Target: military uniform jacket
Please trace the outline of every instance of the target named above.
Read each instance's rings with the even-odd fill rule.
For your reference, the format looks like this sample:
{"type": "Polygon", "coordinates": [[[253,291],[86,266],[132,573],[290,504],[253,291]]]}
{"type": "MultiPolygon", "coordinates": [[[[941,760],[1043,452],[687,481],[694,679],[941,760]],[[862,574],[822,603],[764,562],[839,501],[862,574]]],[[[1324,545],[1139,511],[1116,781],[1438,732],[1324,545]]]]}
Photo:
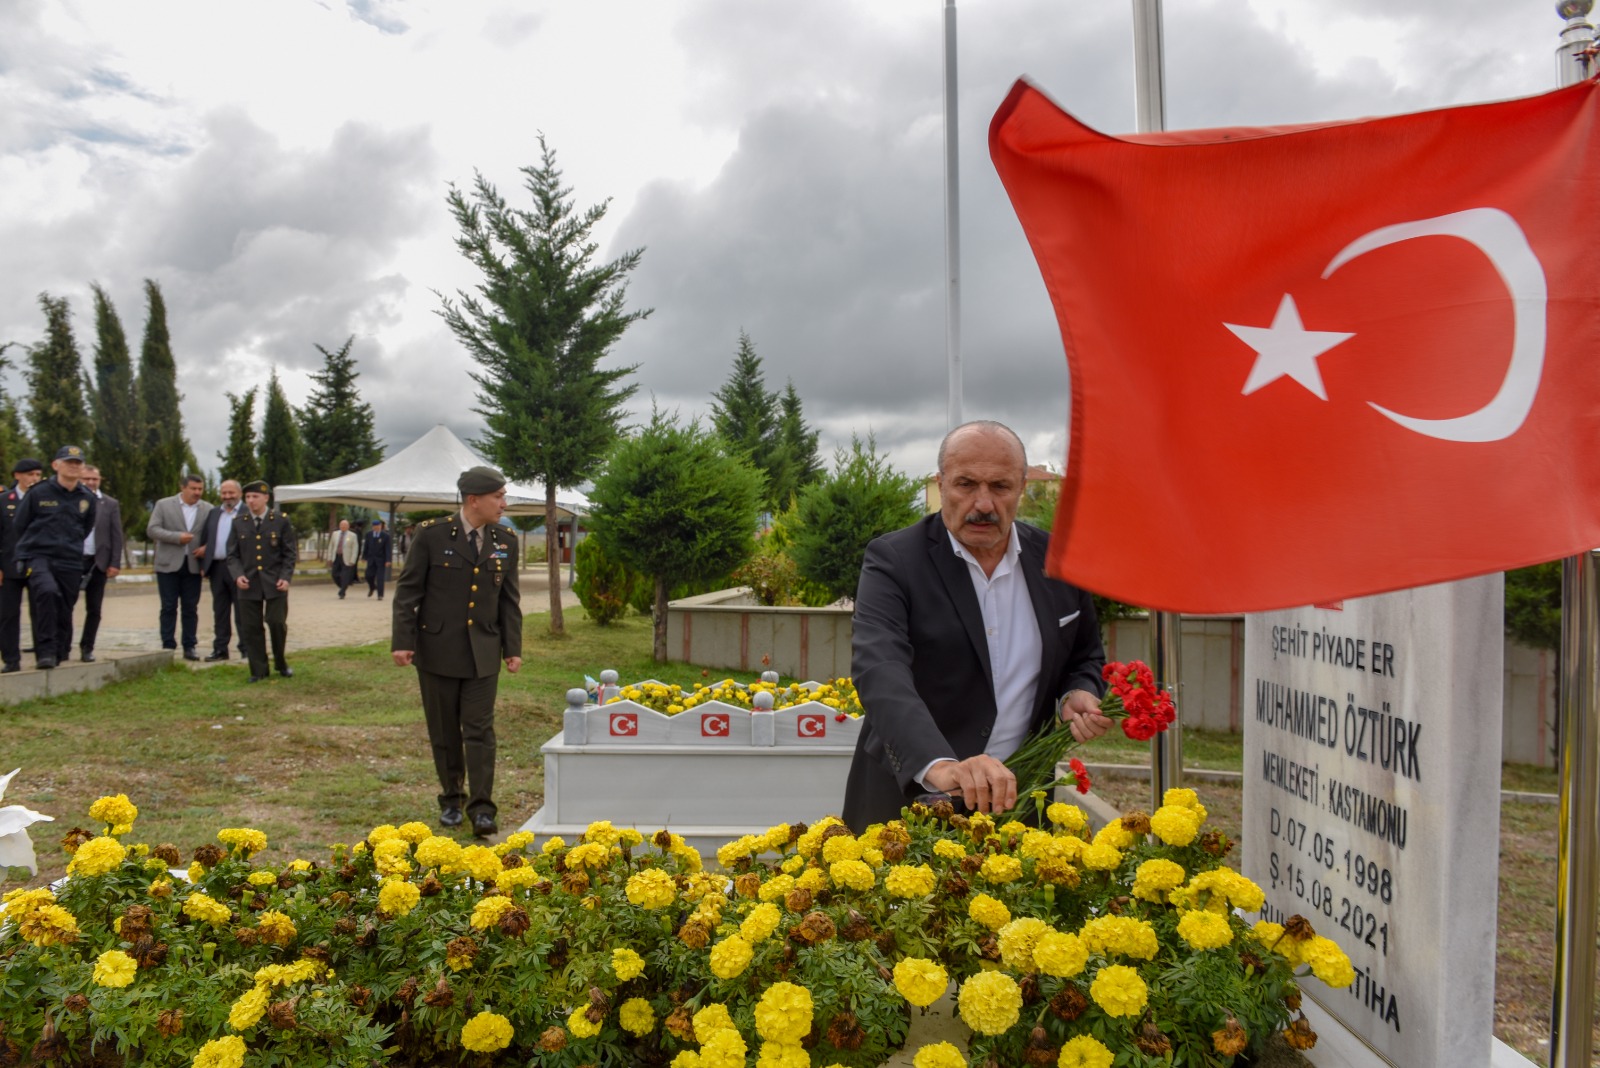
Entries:
{"type": "Polygon", "coordinates": [[[420,670],[447,677],[479,678],[497,674],[501,659],[520,656],[522,623],[518,577],[518,547],[513,535],[493,523],[484,527],[484,544],[475,560],[458,514],[448,518],[432,520],[419,525],[395,590],[391,650],[414,652],[414,664],[420,670]]]}
{"type": "Polygon", "coordinates": [[[15,543],[14,561],[43,558],[82,567],[83,543],[93,528],[98,504],[96,497],[80,482],[69,491],[54,476],[37,484],[24,496],[15,513],[14,524],[15,543]]]}
{"type": "Polygon", "coordinates": [[[290,520],[276,509],[270,507],[258,525],[247,509],[243,509],[232,525],[227,555],[229,572],[236,583],[241,576],[250,579],[249,587],[238,592],[241,599],[252,600],[272,599],[286,595],[286,591],[278,591],[276,581],[292,579],[298,554],[298,543],[290,520]]]}
{"type": "Polygon", "coordinates": [[[17,541],[17,532],[15,526],[16,513],[26,492],[14,484],[0,495],[0,569],[8,575],[13,573],[12,565],[15,558],[15,548],[17,541]]]}

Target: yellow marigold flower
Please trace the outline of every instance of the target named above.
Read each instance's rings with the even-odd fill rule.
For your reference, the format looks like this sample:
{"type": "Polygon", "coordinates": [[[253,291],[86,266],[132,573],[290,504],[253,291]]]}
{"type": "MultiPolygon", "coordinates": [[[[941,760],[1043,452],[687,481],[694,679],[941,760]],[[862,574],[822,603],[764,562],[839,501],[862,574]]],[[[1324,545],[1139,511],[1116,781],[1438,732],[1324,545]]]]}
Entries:
{"type": "Polygon", "coordinates": [[[949,984],[948,973],[939,963],[923,958],[905,957],[894,966],[893,979],[896,989],[907,1002],[918,1007],[926,1007],[943,995],[949,984]]]}
{"type": "Polygon", "coordinates": [[[1000,1035],[1014,1026],[1019,1018],[1022,1002],[1020,989],[1010,976],[1001,971],[988,971],[974,974],[962,984],[958,996],[958,1009],[963,1022],[976,1033],[991,1036],[1000,1035]]]}
{"type": "MultiPolygon", "coordinates": [[[[841,860],[832,864],[829,869],[829,874],[835,885],[861,891],[871,890],[876,884],[875,874],[869,866],[860,860],[841,860]]],[[[829,841],[841,840],[836,838],[829,841]]]]}
{"type": "Polygon", "coordinates": [[[267,836],[261,831],[249,828],[229,828],[218,831],[218,840],[231,847],[234,853],[247,858],[266,848],[268,841],[267,836]]]}
{"type": "Polygon", "coordinates": [[[92,976],[94,982],[102,987],[121,988],[133,983],[138,964],[126,953],[120,950],[111,950],[102,953],[97,957],[92,976]]]}
{"type": "Polygon", "coordinates": [[[1052,930],[1040,937],[1033,947],[1033,959],[1039,971],[1056,978],[1068,978],[1080,974],[1087,964],[1088,952],[1082,940],[1076,935],[1052,930]]]}
{"type": "Polygon", "coordinates": [[[758,1034],[770,1042],[797,1044],[811,1031],[813,1021],[814,1007],[812,996],[806,987],[785,981],[780,981],[768,986],[755,1006],[755,1021],[758,1034]]]}
{"type": "Polygon", "coordinates": [[[765,851],[781,851],[789,842],[791,831],[790,826],[785,822],[771,827],[760,837],[765,851]]]}
{"type": "Polygon", "coordinates": [[[231,918],[231,910],[202,892],[192,892],[185,900],[181,910],[185,915],[198,922],[202,922],[217,926],[228,923],[231,918]]]}
{"type": "Polygon", "coordinates": [[[1057,1063],[1059,1068],[1111,1068],[1114,1062],[1114,1056],[1109,1048],[1091,1035],[1078,1035],[1067,1041],[1062,1048],[1057,1063]]]}
{"type": "Polygon", "coordinates": [[[460,864],[463,850],[459,843],[448,837],[431,835],[415,845],[415,860],[422,866],[447,871],[457,868],[460,864]]]}
{"type": "Polygon", "coordinates": [[[828,884],[828,877],[821,868],[808,867],[794,882],[794,887],[815,892],[826,888],[828,884]]]}
{"type": "Polygon", "coordinates": [[[476,955],[476,946],[471,946],[465,953],[459,947],[452,951],[449,946],[456,946],[457,942],[451,942],[447,947],[446,965],[453,971],[460,971],[472,968],[476,955]]]}
{"type": "Polygon", "coordinates": [[[692,1026],[696,1042],[705,1045],[716,1031],[736,1029],[730,1014],[724,1003],[710,1003],[692,1015],[692,1026]]]}
{"type": "Polygon", "coordinates": [[[209,1041],[198,1050],[191,1064],[191,1068],[242,1068],[245,1050],[245,1042],[238,1035],[231,1035],[209,1041]]]}
{"type": "Polygon", "coordinates": [[[138,809],[129,799],[125,793],[116,795],[101,797],[90,806],[89,815],[92,820],[113,826],[112,834],[125,834],[138,816],[138,809]]]}
{"type": "Polygon", "coordinates": [[[1300,945],[1300,954],[1304,963],[1309,965],[1315,977],[1331,987],[1342,988],[1350,985],[1354,978],[1354,971],[1347,956],[1337,944],[1330,939],[1319,935],[1300,945]]]}
{"type": "Polygon", "coordinates": [[[290,863],[290,870],[297,872],[303,872],[311,870],[312,866],[310,862],[306,860],[297,858],[290,863]]]}
{"type": "Polygon", "coordinates": [[[718,864],[725,868],[732,868],[737,861],[746,857],[753,855],[755,845],[758,840],[751,835],[744,835],[719,847],[717,853],[718,864]]]}
{"type": "Polygon", "coordinates": [[[642,1037],[652,1032],[655,1026],[655,1014],[649,1002],[641,997],[635,997],[624,1001],[619,1010],[619,1024],[625,1030],[638,1037],[642,1037]]]}
{"type": "Polygon", "coordinates": [[[1178,806],[1190,809],[1197,815],[1203,825],[1208,815],[1206,808],[1200,801],[1198,795],[1194,790],[1186,788],[1171,788],[1164,793],[1162,805],[1167,806],[1178,806]]]}
{"type": "Polygon", "coordinates": [[[795,844],[797,852],[801,855],[809,858],[815,856],[822,845],[822,837],[830,826],[843,826],[843,822],[836,817],[828,816],[811,825],[805,834],[801,835],[795,844]]]}
{"type": "Polygon", "coordinates": [[[1207,950],[1229,945],[1233,939],[1233,933],[1227,918],[1223,915],[1208,911],[1185,911],[1178,922],[1177,931],[1180,937],[1194,949],[1207,950]]]}
{"type": "Polygon", "coordinates": [[[391,824],[381,824],[370,831],[366,837],[367,843],[373,848],[385,841],[393,840],[401,837],[399,829],[391,824]]]}
{"type": "Polygon", "coordinates": [[[1003,836],[1021,835],[1029,830],[1028,825],[1016,820],[1011,820],[998,828],[998,833],[1003,836]]]}
{"type": "Polygon", "coordinates": [[[515,902],[504,895],[481,899],[476,903],[470,918],[470,924],[474,929],[483,930],[496,926],[505,913],[516,907],[515,902]]]}
{"type": "Polygon", "coordinates": [[[935,887],[936,878],[932,869],[927,865],[901,865],[892,866],[886,875],[884,883],[885,889],[891,896],[899,898],[911,898],[925,896],[932,893],[935,887]]]}
{"type": "Polygon", "coordinates": [[[913,1068],[968,1068],[968,1063],[954,1044],[942,1041],[937,1043],[921,1046],[913,1057],[913,1068]]]}
{"type": "Polygon", "coordinates": [[[1180,847],[1189,845],[1195,839],[1200,827],[1200,820],[1192,810],[1180,806],[1164,805],[1149,818],[1152,832],[1166,844],[1180,847]]]}
{"type": "Polygon", "coordinates": [[[698,1051],[685,1049],[678,1052],[670,1063],[668,1068],[702,1068],[702,1061],[698,1051]]]}
{"type": "Polygon", "coordinates": [[[702,1046],[698,1063],[701,1068],[744,1068],[747,1062],[747,1047],[744,1039],[736,1029],[725,1029],[714,1032],[702,1046]]]}
{"type": "Polygon", "coordinates": [[[374,865],[380,876],[407,875],[412,869],[410,861],[410,845],[405,839],[397,837],[380,841],[373,849],[374,865]]]}
{"type": "Polygon", "coordinates": [[[981,925],[992,930],[997,930],[1010,921],[1011,915],[1004,903],[986,894],[978,894],[973,897],[968,906],[968,916],[981,925]]]}
{"type": "Polygon", "coordinates": [[[237,999],[229,1011],[229,1026],[237,1031],[244,1031],[258,1023],[264,1014],[270,998],[270,988],[258,984],[237,999]]]}
{"type": "Polygon", "coordinates": [[[1093,843],[1108,845],[1118,850],[1125,850],[1133,844],[1135,836],[1125,828],[1120,818],[1108,822],[1093,838],[1093,843]]]}
{"type": "Polygon", "coordinates": [[[127,849],[112,837],[96,837],[82,844],[67,867],[67,873],[89,876],[98,876],[108,873],[121,865],[127,854],[127,849]]]}
{"type": "Polygon", "coordinates": [[[879,868],[884,864],[884,858],[881,850],[875,847],[865,847],[862,851],[862,861],[874,869],[879,868]]]}
{"type": "Polygon", "coordinates": [[[1022,833],[1018,850],[1019,855],[1026,858],[1042,858],[1053,857],[1063,854],[1068,839],[1057,836],[1047,831],[1029,829],[1022,833]]]}
{"type": "Polygon", "coordinates": [[[299,982],[316,979],[325,973],[331,976],[332,970],[319,962],[305,957],[291,964],[274,964],[261,967],[253,974],[256,985],[265,987],[286,986],[299,982]]]}
{"type": "Polygon", "coordinates": [[[1061,802],[1056,802],[1046,808],[1045,815],[1052,823],[1063,828],[1069,832],[1075,833],[1084,829],[1087,825],[1087,819],[1082,809],[1076,806],[1061,802]]]}
{"type": "Polygon", "coordinates": [[[756,896],[763,902],[771,902],[783,899],[797,884],[796,879],[788,874],[779,874],[772,877],[760,885],[756,896]]]}
{"type": "Polygon", "coordinates": [[[18,918],[18,931],[24,939],[36,946],[46,946],[60,944],[70,944],[76,940],[80,931],[76,919],[69,911],[57,904],[41,904],[18,918]]]}
{"type": "Polygon", "coordinates": [[[1254,882],[1227,867],[1221,867],[1195,875],[1187,886],[1192,903],[1199,907],[1198,902],[1203,901],[1203,907],[1218,912],[1227,912],[1230,906],[1249,911],[1258,911],[1264,903],[1264,894],[1254,882]]]}
{"type": "Polygon", "coordinates": [[[1133,968],[1123,965],[1110,965],[1100,969],[1090,987],[1091,998],[1109,1015],[1115,1017],[1135,1016],[1143,1012],[1148,1000],[1148,986],[1133,968]]]}
{"type": "Polygon", "coordinates": [[[277,877],[275,873],[269,870],[258,870],[250,873],[247,877],[247,882],[252,885],[260,887],[276,883],[277,877]]]}
{"type": "Polygon", "coordinates": [[[1166,900],[1165,894],[1183,884],[1186,874],[1183,867],[1175,862],[1164,859],[1154,859],[1143,862],[1137,869],[1131,892],[1133,897],[1159,904],[1166,900]]]}
{"type": "Polygon", "coordinates": [[[1122,863],[1122,853],[1116,848],[1108,843],[1102,842],[1097,839],[1094,843],[1082,849],[1080,855],[1081,864],[1087,869],[1097,871],[1114,871],[1122,863]]]}
{"type": "Polygon", "coordinates": [[[489,847],[474,845],[463,848],[459,864],[473,878],[483,883],[496,879],[503,869],[501,859],[489,847]]]}
{"type": "Polygon", "coordinates": [[[1228,889],[1229,904],[1245,912],[1257,912],[1265,905],[1264,893],[1259,885],[1236,871],[1228,889]]]}
{"type": "Polygon", "coordinates": [[[418,887],[400,878],[393,878],[384,880],[379,889],[378,902],[381,913],[389,917],[397,917],[406,915],[416,907],[420,900],[420,891],[418,887]]]}
{"type": "Polygon", "coordinates": [[[567,1029],[575,1036],[580,1039],[592,1038],[600,1034],[602,1029],[601,1024],[591,1021],[587,1015],[587,1006],[580,1006],[572,1011],[567,1020],[567,1029]]]}
{"type": "Polygon", "coordinates": [[[198,861],[193,861],[186,871],[190,883],[199,882],[206,872],[206,868],[198,861]]]}
{"type": "Polygon", "coordinates": [[[656,909],[671,905],[677,898],[677,888],[672,877],[658,868],[646,868],[630,876],[626,884],[626,895],[629,902],[646,909],[656,909]]]}
{"type": "Polygon", "coordinates": [[[14,921],[38,908],[55,903],[57,899],[50,889],[41,887],[32,889],[17,889],[7,892],[0,900],[0,914],[14,921]]]}
{"type": "Polygon", "coordinates": [[[732,884],[725,876],[698,871],[688,875],[687,885],[682,892],[682,896],[686,901],[697,902],[709,895],[724,896],[732,884]]]}
{"type": "Polygon", "coordinates": [[[488,1011],[480,1011],[462,1027],[461,1043],[464,1048],[473,1052],[491,1053],[506,1048],[515,1034],[508,1017],[488,1011]]]}
{"type": "Polygon", "coordinates": [[[505,869],[496,880],[496,885],[503,890],[525,889],[533,885],[541,879],[540,873],[534,868],[526,865],[515,868],[505,869]]]}
{"type": "Polygon", "coordinates": [[[1003,963],[1009,968],[1024,973],[1036,971],[1034,948],[1040,939],[1054,930],[1047,922],[1031,917],[1022,917],[1002,926],[997,933],[1003,963]]]}
{"type": "Polygon", "coordinates": [[[711,948],[709,961],[711,969],[716,978],[731,979],[742,973],[748,965],[753,955],[752,947],[742,936],[735,934],[724,939],[711,948]]]}
{"type": "Polygon", "coordinates": [[[780,866],[780,870],[784,873],[792,875],[804,868],[806,864],[805,858],[796,854],[785,859],[780,866]]]}
{"type": "Polygon", "coordinates": [[[750,943],[757,943],[771,936],[781,921],[782,913],[774,903],[764,902],[755,906],[740,925],[740,934],[750,943]]]}
{"type": "Polygon", "coordinates": [[[859,839],[849,836],[836,836],[826,840],[822,848],[822,858],[824,862],[830,864],[846,860],[860,860],[863,852],[863,845],[859,839]]]}
{"type": "Polygon", "coordinates": [[[624,947],[613,948],[611,960],[612,968],[619,981],[626,982],[642,974],[645,969],[645,963],[642,957],[632,949],[624,947]]]}
{"type": "Polygon", "coordinates": [[[980,869],[981,876],[990,883],[1003,884],[1014,881],[1022,876],[1022,864],[1017,858],[1002,854],[997,854],[986,857],[980,869]]]}
{"type": "Polygon", "coordinates": [[[145,892],[153,897],[163,899],[171,896],[173,889],[172,881],[168,878],[163,877],[152,881],[145,892]]]}
{"type": "Polygon", "coordinates": [[[413,845],[417,844],[434,835],[428,824],[418,821],[412,821],[400,825],[396,830],[398,835],[413,845]]]}
{"type": "Polygon", "coordinates": [[[587,867],[597,870],[606,863],[610,855],[610,850],[608,846],[593,842],[586,842],[570,849],[565,857],[568,868],[587,867]]]}
{"type": "Polygon", "coordinates": [[[769,1041],[763,1043],[758,1052],[756,1068],[810,1068],[811,1063],[809,1055],[804,1048],[797,1043],[793,1044],[769,1041]]]}
{"type": "MultiPolygon", "coordinates": [[[[934,842],[933,851],[936,856],[941,858],[958,861],[967,855],[965,848],[953,840],[940,838],[934,842]]],[[[942,1043],[939,1045],[948,1045],[948,1043],[942,1043]]]]}
{"type": "Polygon", "coordinates": [[[279,910],[266,910],[259,914],[257,921],[258,932],[262,940],[283,947],[290,945],[297,935],[297,930],[291,919],[279,910]]]}
{"type": "Polygon", "coordinates": [[[1143,920],[1126,916],[1102,916],[1087,921],[1080,930],[1079,935],[1088,951],[1101,956],[1122,955],[1148,960],[1154,959],[1159,951],[1159,943],[1153,927],[1143,920]]]}
{"type": "Polygon", "coordinates": [[[609,820],[602,820],[590,823],[583,836],[584,842],[597,843],[609,847],[618,841],[619,833],[609,820]]]}
{"type": "Polygon", "coordinates": [[[545,842],[541,848],[542,852],[547,855],[557,852],[566,848],[566,842],[559,836],[553,836],[545,842]]]}
{"type": "Polygon", "coordinates": [[[520,830],[508,836],[505,841],[494,847],[502,856],[509,852],[517,852],[524,851],[534,843],[536,837],[532,831],[520,830]]]}

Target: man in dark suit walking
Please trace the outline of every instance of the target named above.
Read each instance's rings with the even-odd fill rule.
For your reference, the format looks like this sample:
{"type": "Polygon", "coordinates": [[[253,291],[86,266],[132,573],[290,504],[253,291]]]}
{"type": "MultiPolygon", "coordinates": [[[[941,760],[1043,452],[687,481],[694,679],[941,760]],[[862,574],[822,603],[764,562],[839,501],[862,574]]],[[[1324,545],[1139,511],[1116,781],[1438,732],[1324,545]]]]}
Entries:
{"type": "Polygon", "coordinates": [[[242,515],[242,489],[239,482],[228,478],[218,486],[220,504],[208,513],[204,522],[195,554],[199,561],[202,577],[209,584],[213,614],[213,650],[204,658],[207,663],[228,660],[230,643],[237,628],[240,636],[240,653],[244,653],[242,627],[237,627],[239,616],[239,589],[227,565],[228,548],[236,522],[242,515]]]}
{"type": "Polygon", "coordinates": [[[246,511],[236,522],[228,550],[228,568],[239,591],[240,635],[250,667],[249,682],[254,683],[268,679],[267,638],[270,632],[273,662],[281,677],[294,675],[285,658],[289,585],[297,562],[298,544],[290,521],[279,510],[269,508],[270,487],[258,479],[243,486],[246,511]]]}
{"type": "Polygon", "coordinates": [[[905,529],[877,538],[867,548],[859,583],[853,625],[853,678],[867,712],[847,782],[842,818],[858,833],[870,824],[895,819],[906,804],[922,793],[944,792],[979,811],[1005,811],[1016,803],[1017,783],[1003,762],[1058,710],[1081,741],[1101,734],[1110,723],[1099,712],[1104,656],[1091,595],[1043,573],[1048,534],[1014,520],[1025,484],[1026,452],[1016,434],[998,422],[976,422],[951,430],[939,451],[940,511],[905,529]]]}
{"type": "Polygon", "coordinates": [[[123,557],[124,539],[119,501],[101,491],[102,477],[98,466],[86,465],[82,482],[98,501],[93,529],[83,546],[84,579],[83,592],[85,615],[79,639],[80,659],[84,662],[93,662],[95,644],[101,620],[103,599],[108,581],[117,577],[123,557]]]}
{"type": "Polygon", "coordinates": [[[26,492],[42,479],[42,463],[37,459],[21,458],[13,466],[14,485],[0,494],[0,674],[21,671],[20,619],[25,583],[16,577],[14,568],[16,536],[14,521],[16,512],[26,492]]]}
{"type": "Polygon", "coordinates": [[[392,559],[392,537],[387,530],[382,519],[375,519],[363,543],[362,555],[366,565],[366,581],[369,599],[375,592],[379,601],[383,600],[388,567],[392,559]]]}
{"type": "Polygon", "coordinates": [[[461,825],[464,806],[476,837],[497,834],[496,809],[492,796],[496,750],[494,707],[501,661],[512,674],[521,669],[521,621],[517,540],[497,523],[505,508],[505,477],[490,467],[473,467],[457,479],[464,504],[456,515],[420,524],[398,581],[393,611],[392,656],[398,667],[415,665],[440,788],[440,824],[447,828],[461,825]]]}

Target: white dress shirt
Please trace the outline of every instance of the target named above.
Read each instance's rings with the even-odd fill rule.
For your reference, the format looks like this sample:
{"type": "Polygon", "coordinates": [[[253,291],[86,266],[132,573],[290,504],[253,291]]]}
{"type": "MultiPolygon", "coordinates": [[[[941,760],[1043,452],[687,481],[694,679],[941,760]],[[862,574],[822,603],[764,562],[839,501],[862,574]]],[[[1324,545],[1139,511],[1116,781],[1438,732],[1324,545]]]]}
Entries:
{"type": "MultiPolygon", "coordinates": [[[[83,555],[88,556],[94,556],[96,547],[95,542],[95,533],[92,525],[89,533],[84,542],[83,549],[83,555]]],[[[93,491],[97,501],[102,497],[101,491],[93,491]]]]}

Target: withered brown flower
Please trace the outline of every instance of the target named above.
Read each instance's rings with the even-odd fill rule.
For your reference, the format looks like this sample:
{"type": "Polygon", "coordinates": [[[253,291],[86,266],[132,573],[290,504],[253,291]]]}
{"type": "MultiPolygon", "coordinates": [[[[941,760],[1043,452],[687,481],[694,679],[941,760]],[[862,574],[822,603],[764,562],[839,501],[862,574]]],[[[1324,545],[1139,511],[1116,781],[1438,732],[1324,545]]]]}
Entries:
{"type": "Polygon", "coordinates": [[[161,1010],[158,1014],[156,1025],[158,1033],[167,1038],[175,1037],[182,1031],[184,1010],[181,1008],[161,1010]]]}
{"type": "Polygon", "coordinates": [[[1299,1050],[1307,1050],[1314,1047],[1318,1037],[1305,1018],[1301,1016],[1292,1022],[1283,1033],[1284,1039],[1290,1047],[1299,1050]]]}
{"type": "Polygon", "coordinates": [[[1244,1051],[1248,1045],[1248,1035],[1235,1016],[1229,1015],[1223,1028],[1212,1032],[1213,1045],[1216,1052],[1224,1056],[1236,1056],[1244,1051]]]}

